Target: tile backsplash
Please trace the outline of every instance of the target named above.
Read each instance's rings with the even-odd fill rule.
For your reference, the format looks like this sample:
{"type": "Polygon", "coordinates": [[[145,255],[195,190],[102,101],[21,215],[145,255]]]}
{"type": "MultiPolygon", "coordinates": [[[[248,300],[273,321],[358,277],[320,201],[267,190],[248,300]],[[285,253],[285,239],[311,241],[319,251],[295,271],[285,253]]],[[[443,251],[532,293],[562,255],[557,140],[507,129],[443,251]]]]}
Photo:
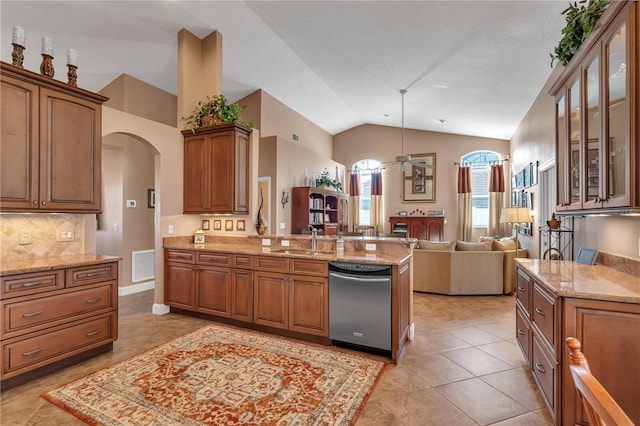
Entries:
{"type": "Polygon", "coordinates": [[[1,213],[0,218],[0,260],[4,261],[65,255],[85,253],[84,240],[84,227],[83,214],[13,214],[1,213]],[[25,232],[29,232],[30,244],[20,245],[21,236],[25,232]],[[60,241],[60,236],[64,231],[67,236],[72,233],[72,240],[60,241]]]}

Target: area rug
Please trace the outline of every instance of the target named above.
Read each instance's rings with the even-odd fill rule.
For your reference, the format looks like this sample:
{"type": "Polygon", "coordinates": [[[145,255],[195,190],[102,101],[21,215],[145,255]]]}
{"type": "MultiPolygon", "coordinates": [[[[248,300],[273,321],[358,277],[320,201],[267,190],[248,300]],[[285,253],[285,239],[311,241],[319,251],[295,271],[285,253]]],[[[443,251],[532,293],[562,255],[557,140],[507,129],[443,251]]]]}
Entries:
{"type": "Polygon", "coordinates": [[[210,325],[130,359],[43,394],[43,398],[92,425],[349,425],[354,423],[383,370],[385,362],[358,355],[301,343],[260,333],[216,325],[210,325]]]}

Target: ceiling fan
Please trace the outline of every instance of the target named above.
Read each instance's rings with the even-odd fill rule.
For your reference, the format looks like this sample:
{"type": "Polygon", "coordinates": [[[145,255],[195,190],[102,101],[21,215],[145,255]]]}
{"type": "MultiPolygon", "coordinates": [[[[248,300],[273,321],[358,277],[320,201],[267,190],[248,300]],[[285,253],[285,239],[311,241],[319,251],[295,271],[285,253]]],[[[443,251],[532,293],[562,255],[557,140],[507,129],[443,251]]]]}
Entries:
{"type": "Polygon", "coordinates": [[[406,169],[407,165],[415,165],[421,167],[428,168],[432,168],[424,160],[420,159],[414,159],[409,155],[404,155],[404,96],[408,91],[405,89],[401,89],[400,93],[402,97],[402,120],[401,124],[402,130],[402,135],[401,139],[402,141],[401,154],[395,157],[395,160],[391,161],[383,162],[382,164],[383,168],[385,166],[399,164],[399,170],[403,173],[406,169]]]}

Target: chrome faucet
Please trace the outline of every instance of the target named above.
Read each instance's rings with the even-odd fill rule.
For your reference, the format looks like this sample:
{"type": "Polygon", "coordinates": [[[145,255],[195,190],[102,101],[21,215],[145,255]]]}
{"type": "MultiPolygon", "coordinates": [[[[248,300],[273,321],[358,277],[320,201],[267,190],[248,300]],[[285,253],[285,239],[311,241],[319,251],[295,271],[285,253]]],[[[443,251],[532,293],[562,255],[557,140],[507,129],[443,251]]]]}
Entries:
{"type": "Polygon", "coordinates": [[[311,249],[312,251],[316,251],[317,249],[317,240],[318,232],[317,228],[310,226],[312,232],[311,245],[311,249]]]}

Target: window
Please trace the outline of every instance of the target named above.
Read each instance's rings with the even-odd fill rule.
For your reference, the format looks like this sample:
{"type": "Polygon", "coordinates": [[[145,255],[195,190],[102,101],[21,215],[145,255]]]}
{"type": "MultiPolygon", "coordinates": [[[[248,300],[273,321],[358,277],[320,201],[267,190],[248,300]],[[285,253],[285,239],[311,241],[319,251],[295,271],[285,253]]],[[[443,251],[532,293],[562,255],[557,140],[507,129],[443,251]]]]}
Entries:
{"type": "Polygon", "coordinates": [[[488,228],[489,202],[488,184],[489,178],[490,164],[500,160],[499,154],[491,151],[476,151],[465,154],[461,159],[461,164],[471,166],[472,192],[472,222],[474,228],[488,228]]]}
{"type": "Polygon", "coordinates": [[[354,164],[352,168],[355,171],[359,171],[360,177],[361,193],[360,200],[359,225],[370,225],[370,212],[371,190],[371,172],[381,167],[381,163],[379,161],[370,159],[365,159],[354,164]]]}

